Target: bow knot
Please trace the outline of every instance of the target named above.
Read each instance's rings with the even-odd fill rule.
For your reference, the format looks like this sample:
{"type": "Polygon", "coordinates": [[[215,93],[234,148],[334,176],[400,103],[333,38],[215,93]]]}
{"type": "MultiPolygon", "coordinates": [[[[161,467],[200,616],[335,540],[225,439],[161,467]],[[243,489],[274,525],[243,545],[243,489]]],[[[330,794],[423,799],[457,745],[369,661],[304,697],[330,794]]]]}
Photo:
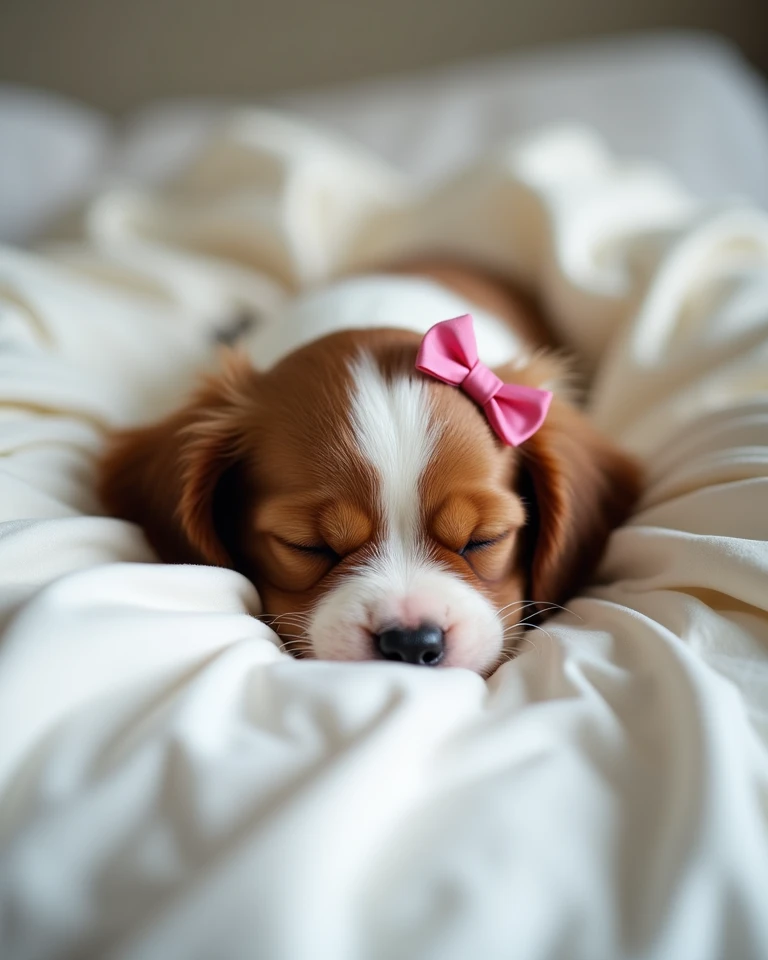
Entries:
{"type": "Polygon", "coordinates": [[[504,382],[486,366],[478,360],[469,371],[460,385],[462,389],[477,405],[483,407],[498,393],[504,382]]]}
{"type": "Polygon", "coordinates": [[[552,397],[550,391],[514,384],[506,384],[479,360],[471,315],[467,314],[435,324],[423,338],[416,361],[416,369],[445,383],[460,387],[484,412],[492,428],[504,443],[515,447],[528,439],[540,428],[546,416],[552,397]]]}

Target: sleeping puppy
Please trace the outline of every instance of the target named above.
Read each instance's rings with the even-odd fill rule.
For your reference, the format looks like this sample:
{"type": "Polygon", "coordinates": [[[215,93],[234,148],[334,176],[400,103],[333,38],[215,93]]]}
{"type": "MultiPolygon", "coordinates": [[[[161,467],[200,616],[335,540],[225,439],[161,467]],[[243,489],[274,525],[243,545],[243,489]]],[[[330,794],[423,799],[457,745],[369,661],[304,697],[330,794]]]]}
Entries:
{"type": "Polygon", "coordinates": [[[628,516],[640,492],[639,466],[594,429],[563,391],[566,363],[552,351],[541,319],[510,285],[472,268],[445,262],[419,262],[380,275],[345,279],[298,299],[281,320],[258,333],[182,409],[159,424],[114,435],[101,465],[100,494],[111,514],[140,524],[163,561],[220,565],[241,571],[257,586],[267,615],[289,651],[299,656],[348,660],[387,659],[428,666],[459,666],[487,674],[513,652],[532,614],[564,602],[585,583],[599,560],[610,532],[628,516]]]}

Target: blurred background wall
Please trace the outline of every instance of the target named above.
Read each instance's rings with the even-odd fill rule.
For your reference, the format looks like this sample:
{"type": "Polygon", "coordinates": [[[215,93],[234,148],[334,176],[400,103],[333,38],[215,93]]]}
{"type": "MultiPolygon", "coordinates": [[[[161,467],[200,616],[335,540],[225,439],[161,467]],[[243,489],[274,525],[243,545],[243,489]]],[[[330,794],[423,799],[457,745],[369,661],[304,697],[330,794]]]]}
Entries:
{"type": "Polygon", "coordinates": [[[551,43],[633,30],[680,28],[716,31],[736,41],[756,66],[768,68],[768,0],[137,0],[0,0],[0,79],[49,88],[119,113],[155,97],[203,95],[248,98],[281,90],[382,75],[491,54],[511,52],[551,43]]]}

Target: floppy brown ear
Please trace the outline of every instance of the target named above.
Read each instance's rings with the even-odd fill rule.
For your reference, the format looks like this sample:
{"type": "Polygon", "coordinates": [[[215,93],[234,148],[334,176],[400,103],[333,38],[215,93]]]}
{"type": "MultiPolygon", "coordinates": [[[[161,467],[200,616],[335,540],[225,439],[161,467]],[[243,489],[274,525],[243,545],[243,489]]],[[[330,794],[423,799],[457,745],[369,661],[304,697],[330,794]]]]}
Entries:
{"type": "Polygon", "coordinates": [[[530,503],[528,558],[530,573],[530,599],[540,602],[563,603],[585,583],[600,559],[611,531],[627,518],[639,496],[641,488],[640,465],[599,433],[575,407],[555,397],[543,427],[522,446],[522,493],[530,503]]]}
{"type": "Polygon", "coordinates": [[[207,382],[183,409],[153,426],[120,432],[114,435],[99,466],[98,492],[104,505],[113,516],[140,524],[161,559],[167,562],[200,563],[231,567],[232,559],[221,538],[214,515],[215,490],[226,471],[236,464],[243,454],[244,419],[257,375],[244,358],[234,355],[227,362],[223,373],[207,382]]]}

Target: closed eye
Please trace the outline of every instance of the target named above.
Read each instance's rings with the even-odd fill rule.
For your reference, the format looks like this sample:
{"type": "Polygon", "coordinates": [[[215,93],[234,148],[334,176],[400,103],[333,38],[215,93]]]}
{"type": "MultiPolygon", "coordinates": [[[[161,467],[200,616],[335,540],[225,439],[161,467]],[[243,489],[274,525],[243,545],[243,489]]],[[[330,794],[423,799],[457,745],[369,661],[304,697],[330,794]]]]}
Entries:
{"type": "Polygon", "coordinates": [[[288,541],[281,538],[277,538],[282,545],[290,549],[300,553],[316,556],[333,560],[335,562],[339,560],[340,556],[330,547],[326,544],[300,544],[288,541]]]}
{"type": "Polygon", "coordinates": [[[502,542],[509,537],[511,531],[507,531],[495,537],[471,539],[466,543],[462,549],[458,551],[460,556],[487,548],[493,546],[502,542]]]}

